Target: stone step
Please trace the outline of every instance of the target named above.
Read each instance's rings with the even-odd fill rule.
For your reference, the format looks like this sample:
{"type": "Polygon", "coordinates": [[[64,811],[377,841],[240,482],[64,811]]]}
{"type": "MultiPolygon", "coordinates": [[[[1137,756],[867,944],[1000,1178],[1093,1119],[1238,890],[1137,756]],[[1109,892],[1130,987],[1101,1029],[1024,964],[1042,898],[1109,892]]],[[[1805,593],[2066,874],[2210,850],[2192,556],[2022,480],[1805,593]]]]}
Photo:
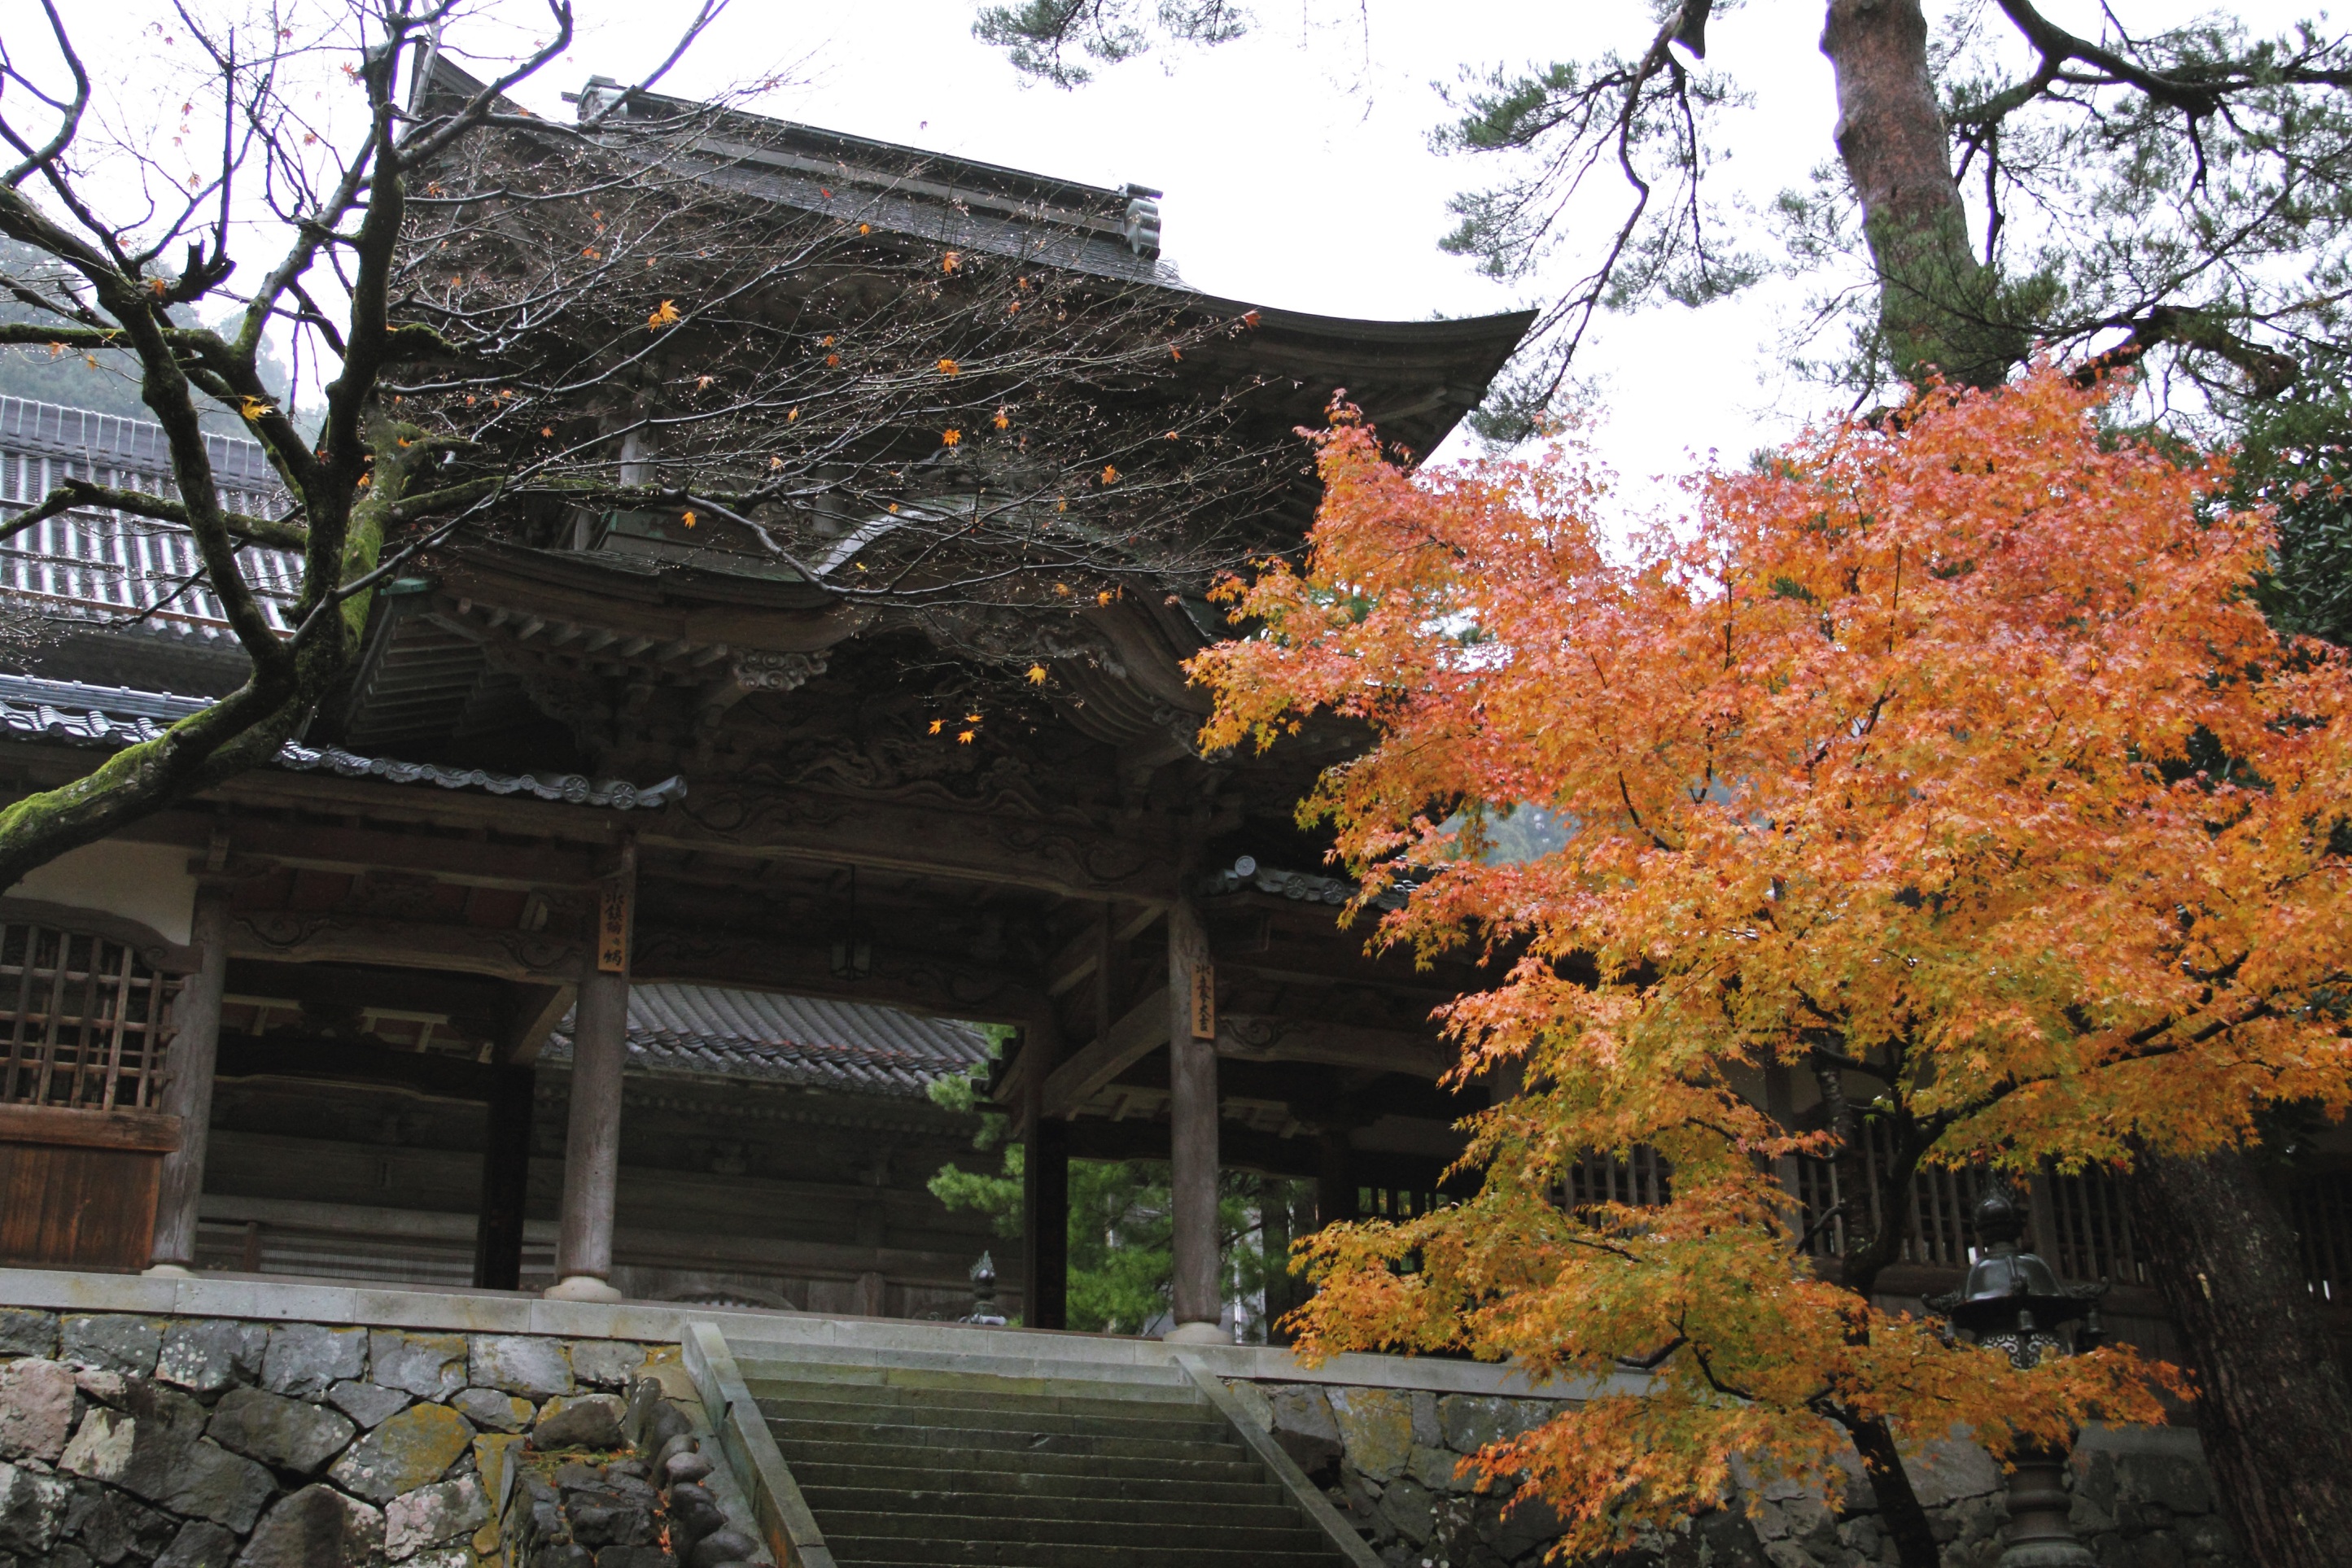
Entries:
{"type": "Polygon", "coordinates": [[[1247,1452],[1236,1439],[1192,1440],[1105,1435],[1083,1429],[1072,1432],[1036,1431],[1033,1428],[934,1427],[908,1422],[800,1420],[772,1416],[768,1424],[789,1457],[794,1450],[843,1445],[873,1446],[898,1450],[929,1451],[934,1457],[921,1463],[938,1463],[937,1453],[1005,1452],[1052,1454],[1144,1461],[1240,1459],[1247,1452]]]}
{"type": "Polygon", "coordinates": [[[1228,1498],[1224,1493],[1245,1490],[1237,1487],[1155,1501],[1107,1494],[1094,1488],[1056,1496],[1027,1491],[954,1490],[881,1485],[859,1488],[803,1485],[803,1492],[812,1509],[828,1517],[847,1520],[862,1515],[898,1512],[932,1518],[960,1516],[1012,1521],[1037,1520],[1087,1521],[1132,1526],[1176,1527],[1197,1525],[1292,1530],[1302,1527],[1298,1511],[1281,1500],[1252,1501],[1228,1498]]]}
{"type": "Polygon", "coordinates": [[[896,1466],[909,1482],[918,1477],[934,1487],[947,1487],[951,1476],[971,1478],[971,1486],[984,1490],[988,1478],[1011,1473],[1050,1475],[1092,1475],[1108,1479],[1182,1479],[1209,1487],[1263,1479],[1255,1462],[1244,1458],[1174,1460],[1022,1449],[967,1449],[948,1446],[912,1447],[878,1444],[797,1444],[779,1437],[785,1461],[798,1473],[803,1465],[896,1466]]]}
{"type": "Polygon", "coordinates": [[[1335,1548],[1319,1543],[1312,1549],[1266,1551],[1139,1544],[1107,1547],[1097,1544],[1038,1543],[1013,1541],[933,1539],[917,1542],[893,1537],[835,1536],[828,1533],[827,1544],[840,1568],[941,1568],[945,1565],[984,1565],[988,1568],[1340,1568],[1344,1562],[1335,1548]]]}
{"type": "MultiPolygon", "coordinates": [[[[1206,1500],[1259,1505],[1283,1504],[1285,1493],[1249,1465],[1161,1467],[1121,1477],[1074,1460],[1065,1470],[1046,1471],[1034,1468],[983,1469],[966,1465],[952,1469],[919,1471],[920,1483],[932,1490],[983,1492],[1006,1497],[1124,1499],[1139,1502],[1197,1502],[1206,1500]]],[[[846,1463],[814,1458],[787,1460],[803,1490],[871,1491],[902,1490],[913,1478],[904,1465],[846,1463]]]]}
{"type": "Polygon", "coordinates": [[[845,1383],[829,1378],[746,1379],[752,1394],[762,1402],[852,1403],[871,1406],[909,1406],[928,1412],[940,1410],[1017,1408],[1112,1419],[1197,1420],[1216,1423],[1213,1408],[1202,1398],[1164,1399],[1155,1388],[1145,1395],[1040,1395],[1017,1392],[993,1385],[919,1386],[845,1383]]]}
{"type": "Polygon", "coordinates": [[[805,1381],[910,1388],[966,1389],[1001,1394],[1089,1398],[1157,1399],[1183,1404],[1197,1403],[1199,1393],[1181,1368],[1114,1366],[1097,1368],[1017,1359],[915,1354],[883,1364],[831,1353],[780,1352],[730,1344],[740,1374],[754,1387],[763,1381],[805,1381]]]}
{"type": "Polygon", "coordinates": [[[761,1399],[759,1407],[772,1424],[916,1425],[938,1429],[1080,1433],[1156,1441],[1230,1442],[1228,1427],[1205,1406],[1188,1419],[1172,1411],[1165,1417],[1070,1412],[1033,1402],[1003,1401],[953,1406],[911,1405],[847,1399],[761,1399]]]}
{"type": "Polygon", "coordinates": [[[1135,1521],[924,1515],[887,1511],[835,1514],[826,1528],[827,1541],[898,1539],[926,1542],[1002,1542],[1025,1548],[1059,1545],[1114,1549],[1138,1544],[1203,1552],[1310,1553],[1323,1543],[1320,1534],[1297,1522],[1271,1527],[1203,1523],[1148,1528],[1135,1521]]]}

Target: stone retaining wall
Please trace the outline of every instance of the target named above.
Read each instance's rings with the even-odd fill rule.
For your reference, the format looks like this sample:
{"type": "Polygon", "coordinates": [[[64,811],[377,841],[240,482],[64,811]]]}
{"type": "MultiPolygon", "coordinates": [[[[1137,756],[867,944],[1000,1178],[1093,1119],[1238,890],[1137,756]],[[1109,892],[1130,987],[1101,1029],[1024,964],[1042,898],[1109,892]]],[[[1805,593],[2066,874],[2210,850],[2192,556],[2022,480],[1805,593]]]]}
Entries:
{"type": "Polygon", "coordinates": [[[412,1332],[319,1323],[0,1309],[0,1568],[704,1568],[768,1561],[740,1491],[719,1460],[676,1348],[602,1338],[412,1332]]]}
{"type": "MultiPolygon", "coordinates": [[[[1541,1423],[1562,1407],[1556,1400],[1227,1378],[1227,1385],[1263,1430],[1269,1431],[1392,1568],[1537,1568],[1559,1536],[1558,1520],[1538,1502],[1514,1507],[1456,1473],[1463,1457],[1541,1423]]],[[[2104,1568],[2244,1568],[2216,1504],[2194,1431],[2171,1428],[2086,1432],[2071,1467],[2074,1530],[2104,1568]]],[[[1839,1513],[1809,1488],[1742,1476],[1735,1507],[1701,1515],[1674,1535],[1645,1537],[1633,1560],[1667,1568],[1852,1568],[1896,1563],[1865,1486],[1850,1486],[1839,1513]]],[[[1949,1439],[1931,1446],[1913,1473],[1950,1568],[1994,1568],[2006,1514],[2001,1471],[1975,1444],[1949,1439]]]]}

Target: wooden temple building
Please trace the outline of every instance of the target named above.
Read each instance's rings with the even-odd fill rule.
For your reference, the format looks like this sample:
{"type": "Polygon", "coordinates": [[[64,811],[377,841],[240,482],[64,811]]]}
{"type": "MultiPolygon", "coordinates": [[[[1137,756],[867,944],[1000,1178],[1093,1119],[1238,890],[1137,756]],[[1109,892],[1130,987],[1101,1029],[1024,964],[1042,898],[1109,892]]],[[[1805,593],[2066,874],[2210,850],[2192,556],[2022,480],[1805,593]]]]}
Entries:
{"type": "MultiPolygon", "coordinates": [[[[1029,611],[971,607],[952,637],[919,617],[857,612],[713,531],[583,526],[461,537],[379,592],[352,679],[274,762],[47,865],[0,896],[0,1264],[226,1270],[931,1319],[971,1310],[971,1267],[991,1249],[1003,1266],[1003,1308],[1038,1328],[1065,1324],[1069,1160],[1147,1158],[1171,1165],[1176,1338],[1227,1333],[1216,1208],[1221,1170],[1313,1182],[1321,1220],[1428,1205],[1487,1085],[1448,1092],[1432,1009],[1481,981],[1469,967],[1373,958],[1336,916],[1349,895],[1292,813],[1316,772],[1361,742],[1344,726],[1315,727],[1265,757],[1199,751],[1205,701],[1181,664],[1226,630],[1203,573],[1066,608],[1015,715],[959,727],[992,628],[1029,611]],[[974,1153],[976,1121],[927,1093],[945,1075],[978,1076],[1026,1148],[1022,1239],[931,1195],[932,1173],[974,1153]]],[[[1289,453],[1341,386],[1387,438],[1427,453],[1475,405],[1529,325],[1526,315],[1408,323],[1337,319],[1201,296],[1161,258],[1155,199],[772,123],[757,199],[808,208],[850,201],[915,242],[997,248],[1254,325],[1166,378],[1167,395],[1228,397],[1255,439],[1289,453]]],[[[68,512],[0,543],[0,614],[46,632],[0,670],[0,790],[49,788],[236,686],[245,665],[182,534],[110,513],[68,512]]],[[[20,515],[68,474],[147,490],[168,483],[156,428],[87,411],[0,398],[0,518],[20,515]]],[[[2071,1280],[2114,1279],[2116,1326],[2161,1352],[2169,1347],[2114,1186],[2092,1173],[2036,1186],[2032,1244],[2071,1280]]],[[[1948,1286],[1969,1260],[1972,1173],[1921,1172],[1897,1295],[1948,1286]]],[[[2314,1289],[2332,1304],[2352,1285],[2352,1175],[2338,1159],[2291,1195],[2314,1289]]],[[[1259,495],[1243,523],[1273,549],[1297,544],[1316,498],[1306,476],[1259,495]]],[[[1643,1200],[1665,1174],[1640,1154],[1586,1162],[1566,1197],[1643,1200]]],[[[215,437],[212,455],[233,507],[264,511],[274,479],[253,444],[215,437]]],[[[257,548],[242,558],[267,604],[290,603],[296,563],[257,548]]],[[[1814,1215],[1837,1207],[1829,1167],[1791,1160],[1783,1179],[1814,1215]]],[[[1140,526],[1181,528],[1206,504],[1175,489],[1140,526]]],[[[1806,1084],[1756,1085],[1781,1116],[1803,1115],[1806,1084]]]]}
{"type": "MultiPolygon", "coordinates": [[[[581,529],[549,545],[463,538],[380,593],[352,680],[275,762],[45,867],[0,900],[0,1262],[243,1270],[927,1317],[969,1310],[968,1269],[992,1245],[1004,1263],[1006,1306],[1034,1326],[1061,1325],[1068,1159],[1148,1157],[1172,1161],[1178,1336],[1213,1333],[1220,1308],[1214,1194],[1221,1167],[1317,1181],[1324,1217],[1430,1201],[1468,1098],[1444,1091],[1431,1009],[1475,977],[1368,956],[1293,803],[1351,737],[1339,730],[1271,760],[1198,751],[1203,700],[1179,665],[1224,630],[1199,580],[1088,607],[1021,725],[989,725],[967,745],[934,723],[962,653],[902,620],[853,614],[720,543],[649,552],[619,530],[581,529]],[[979,1071],[1028,1145],[1024,1247],[931,1197],[925,1179],[971,1148],[972,1122],[926,1097],[934,1078],[979,1071]]],[[[0,789],[50,787],[236,685],[243,661],[172,530],[105,513],[68,513],[0,546],[0,596],[53,633],[0,680],[0,789]]],[[[1528,319],[1360,322],[1259,307],[1253,331],[1185,374],[1255,386],[1248,419],[1283,442],[1343,387],[1387,435],[1426,453],[1481,399],[1528,319]]],[[[1024,225],[1052,225],[1060,261],[1201,302],[1161,259],[1151,197],[944,159],[845,138],[785,127],[824,151],[828,188],[886,192],[914,234],[944,209],[1036,252],[1024,225]]],[[[19,512],[68,471],[151,490],[167,482],[155,428],[69,408],[0,401],[0,517],[19,512]]],[[[215,439],[225,486],[262,497],[272,485],[257,447],[215,439]]],[[[1255,526],[1295,543],[1313,502],[1296,485],[1255,526]]],[[[251,549],[250,580],[283,599],[295,563],[251,549]]]]}

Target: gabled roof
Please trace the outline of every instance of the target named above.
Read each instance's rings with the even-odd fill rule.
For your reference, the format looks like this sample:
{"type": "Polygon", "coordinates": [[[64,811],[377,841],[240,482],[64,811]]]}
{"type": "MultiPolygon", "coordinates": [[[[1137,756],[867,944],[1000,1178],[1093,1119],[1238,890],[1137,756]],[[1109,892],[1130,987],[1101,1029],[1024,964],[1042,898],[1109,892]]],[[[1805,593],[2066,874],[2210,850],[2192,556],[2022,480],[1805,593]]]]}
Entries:
{"type": "MultiPolygon", "coordinates": [[[[989,1040],[977,1026],[956,1020],[921,1017],[889,1008],[681,983],[646,982],[629,988],[628,1067],[653,1074],[743,1079],[907,1098],[922,1098],[936,1079],[966,1075],[990,1060],[989,1040]]],[[[568,1016],[541,1054],[541,1062],[570,1061],[573,1020],[568,1016]]]]}

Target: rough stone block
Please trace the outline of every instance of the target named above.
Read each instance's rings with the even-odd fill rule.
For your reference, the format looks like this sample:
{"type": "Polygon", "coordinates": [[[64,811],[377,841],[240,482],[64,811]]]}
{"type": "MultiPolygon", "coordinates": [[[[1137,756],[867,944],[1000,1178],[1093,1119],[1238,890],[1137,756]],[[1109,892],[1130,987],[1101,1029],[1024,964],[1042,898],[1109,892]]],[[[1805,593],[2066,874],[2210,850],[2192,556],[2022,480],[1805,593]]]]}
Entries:
{"type": "Polygon", "coordinates": [[[633,1380],[646,1359],[645,1348],[637,1343],[624,1341],[585,1340],[573,1343],[571,1353],[572,1372],[578,1382],[591,1387],[610,1390],[623,1389],[633,1380]]]}
{"type": "Polygon", "coordinates": [[[0,1356],[27,1356],[55,1358],[60,1343],[58,1313],[23,1309],[0,1309],[0,1356]]]}
{"type": "Polygon", "coordinates": [[[159,1511],[143,1507],[121,1491],[85,1481],[76,1487],[63,1531],[100,1563],[113,1565],[132,1555],[142,1563],[151,1560],[171,1543],[178,1528],[178,1521],[159,1511]]]}
{"type": "Polygon", "coordinates": [[[313,1484],[287,1497],[269,1511],[238,1561],[238,1568],[365,1568],[383,1548],[385,1519],[380,1511],[322,1484],[313,1484]]]}
{"type": "Polygon", "coordinates": [[[1413,1437],[1413,1442],[1417,1445],[1435,1448],[1444,1446],[1444,1440],[1436,1412],[1436,1395],[1427,1391],[1413,1391],[1411,1395],[1411,1406],[1413,1437]]]}
{"type": "Polygon", "coordinates": [[[59,1362],[30,1357],[0,1364],[0,1458],[35,1458],[46,1464],[55,1464],[70,1437],[76,1385],[73,1372],[59,1362]]]}
{"type": "Polygon", "coordinates": [[[207,1519],[241,1534],[250,1530],[265,1504],[278,1490],[272,1475],[262,1467],[206,1439],[198,1441],[175,1469],[171,1483],[157,1500],[162,1506],[182,1515],[207,1519]]]}
{"type": "Polygon", "coordinates": [[[372,1383],[343,1379],[334,1385],[326,1392],[326,1401],[341,1410],[362,1429],[371,1429],[410,1404],[412,1398],[407,1393],[372,1383]]]}
{"type": "Polygon", "coordinates": [[[1474,1514],[1478,1536],[1506,1560],[1516,1561],[1548,1545],[1559,1535],[1564,1525],[1554,1509],[1538,1497],[1529,1493],[1505,1500],[1488,1497],[1480,1500],[1474,1514]]]}
{"type": "Polygon", "coordinates": [[[2214,1504],[2206,1466],[2184,1454],[2149,1453],[2126,1453],[2116,1456],[2116,1495],[2120,1503],[2158,1503],[2172,1515],[2210,1513],[2214,1504]]]}
{"type": "Polygon", "coordinates": [[[1436,1400],[1436,1414],[1444,1443],[1458,1452],[1470,1453],[1517,1433],[1517,1427],[1512,1402],[1496,1397],[1450,1394],[1436,1400]]]}
{"type": "Polygon", "coordinates": [[[225,1528],[205,1521],[192,1521],[182,1526],[165,1551],[155,1561],[153,1568],[230,1568],[237,1549],[238,1538],[225,1528]]]}
{"type": "Polygon", "coordinates": [[[503,1432],[522,1432],[537,1415],[537,1407],[529,1400],[494,1389],[467,1388],[448,1402],[478,1427],[503,1432]]]}
{"type": "Polygon", "coordinates": [[[154,1374],[162,1381],[203,1394],[217,1393],[237,1384],[257,1381],[261,1375],[268,1337],[268,1325],[229,1320],[173,1320],[165,1328],[154,1374]]]}
{"type": "Polygon", "coordinates": [[[542,1336],[506,1335],[476,1335],[470,1341],[470,1382],[477,1385],[498,1388],[538,1401],[578,1391],[563,1343],[542,1336]]]}
{"type": "Polygon", "coordinates": [[[70,1484],[61,1478],[0,1462],[0,1551],[19,1552],[36,1556],[48,1552],[59,1535],[73,1496],[70,1484]]]}
{"type": "Polygon", "coordinates": [[[472,1443],[477,1473],[494,1515],[503,1516],[507,1511],[509,1494],[520,1471],[515,1458],[523,1443],[520,1437],[503,1434],[479,1434],[472,1443]]]}
{"type": "Polygon", "coordinates": [[[473,1427],[456,1412],[439,1405],[418,1405],[394,1416],[351,1447],[331,1470],[331,1478],[346,1490],[379,1504],[437,1480],[467,1449],[475,1436],[473,1427]]]}
{"type": "Polygon", "coordinates": [[[1365,1474],[1385,1483],[1402,1473],[1410,1457],[1413,1438],[1411,1397],[1405,1391],[1350,1387],[1331,1389],[1328,1396],[1348,1460],[1365,1474]]]}
{"type": "Polygon", "coordinates": [[[550,1399],[539,1414],[530,1434],[530,1447],[543,1451],[570,1448],[608,1450],[624,1446],[621,1424],[625,1406],[617,1396],[603,1394],[550,1399]]]}
{"type": "Polygon", "coordinates": [[[385,1552],[394,1560],[404,1560],[427,1550],[463,1542],[490,1519],[490,1510],[481,1483],[471,1476],[421,1488],[394,1499],[385,1508],[385,1552]]]}
{"type": "Polygon", "coordinates": [[[1932,1510],[1961,1499],[1989,1495],[2004,1490],[2003,1473],[1985,1451],[1975,1443],[1959,1437],[1944,1437],[1926,1445],[1919,1455],[1908,1467],[1916,1491],[1922,1505],[1932,1510]]]}
{"type": "Polygon", "coordinates": [[[1475,1478],[1460,1478],[1454,1473],[1462,1457],[1450,1449],[1417,1444],[1412,1449],[1407,1467],[1407,1474],[1421,1486],[1433,1492],[1467,1492],[1475,1487],[1475,1478]]]}
{"type": "Polygon", "coordinates": [[[337,1328],[320,1324],[295,1323],[275,1326],[269,1333],[261,1385],[273,1393],[310,1399],[320,1396],[338,1380],[361,1378],[365,1373],[368,1331],[361,1328],[337,1328]]]}
{"type": "Polygon", "coordinates": [[[248,1387],[238,1387],[225,1394],[215,1406],[206,1434],[226,1448],[276,1467],[313,1476],[346,1447],[356,1431],[353,1423],[340,1414],[313,1404],[248,1387]]]}
{"type": "Polygon", "coordinates": [[[1257,1385],[1245,1379],[1227,1379],[1224,1385],[1250,1422],[1260,1431],[1270,1433],[1274,1430],[1274,1416],[1272,1406],[1265,1394],[1257,1385]]]}
{"type": "Polygon", "coordinates": [[[201,1437],[207,1414],[194,1399],[145,1379],[97,1372],[79,1377],[77,1385],[100,1404],[85,1414],[58,1463],[61,1470],[124,1488],[148,1501],[161,1502],[174,1484],[174,1477],[201,1437]]]}
{"type": "Polygon", "coordinates": [[[164,1325],[158,1320],[127,1314],[70,1314],[60,1319],[60,1347],[58,1359],[79,1367],[144,1376],[155,1372],[164,1325]]]}
{"type": "MultiPolygon", "coordinates": [[[[730,1527],[715,1532],[698,1541],[688,1556],[688,1568],[722,1568],[725,1564],[748,1562],[757,1553],[758,1546],[749,1536],[730,1527]]],[[[604,1568],[600,1555],[599,1568],[604,1568]]]]}
{"type": "Polygon", "coordinates": [[[1328,1397],[1320,1387],[1309,1385],[1280,1385],[1265,1392],[1273,1417],[1272,1436],[1303,1471],[1311,1476],[1324,1475],[1336,1466],[1342,1455],[1341,1435],[1328,1397]]]}
{"type": "Polygon", "coordinates": [[[1401,1477],[1385,1487],[1380,1504],[1381,1513],[1399,1535],[1418,1546],[1428,1544],[1435,1530],[1434,1500],[1431,1490],[1408,1478],[1401,1477]]]}
{"type": "Polygon", "coordinates": [[[444,1401],[467,1385],[467,1343],[463,1334],[416,1334],[377,1330],[369,1336],[373,1382],[386,1387],[402,1390],[425,1400],[444,1401]]]}

